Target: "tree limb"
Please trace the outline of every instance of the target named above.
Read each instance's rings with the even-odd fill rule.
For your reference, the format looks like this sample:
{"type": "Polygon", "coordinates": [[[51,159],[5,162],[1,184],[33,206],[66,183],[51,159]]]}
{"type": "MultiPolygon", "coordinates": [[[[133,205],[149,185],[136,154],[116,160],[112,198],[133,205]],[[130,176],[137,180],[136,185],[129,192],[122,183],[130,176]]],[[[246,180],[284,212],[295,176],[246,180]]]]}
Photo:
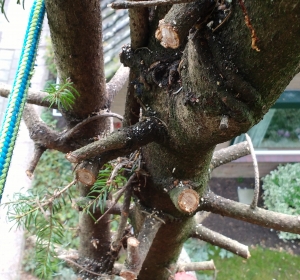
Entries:
{"type": "Polygon", "coordinates": [[[124,277],[124,276],[128,275],[126,279],[130,280],[136,278],[131,278],[138,276],[143,264],[146,257],[148,253],[156,234],[163,223],[162,221],[156,219],[150,214],[145,220],[137,240],[139,243],[136,242],[136,247],[138,247],[134,249],[134,254],[135,258],[129,263],[125,263],[125,267],[119,275],[124,277]]]}
{"type": "Polygon", "coordinates": [[[117,150],[124,150],[127,154],[135,150],[140,147],[152,142],[161,140],[165,133],[165,127],[158,119],[154,118],[149,118],[142,122],[140,122],[133,126],[123,128],[123,129],[116,131],[110,135],[105,139],[98,140],[79,149],[67,154],[66,157],[70,162],[75,163],[97,156],[101,155],[102,153],[117,150]]]}
{"type": "Polygon", "coordinates": [[[259,194],[259,171],[256,157],[253,145],[251,139],[247,133],[245,133],[246,139],[248,143],[250,150],[253,163],[255,178],[255,184],[253,200],[250,206],[251,206],[252,209],[255,209],[257,206],[259,194]]]}
{"type": "Polygon", "coordinates": [[[210,169],[211,171],[216,168],[222,165],[247,155],[250,154],[250,149],[248,144],[246,140],[243,142],[239,143],[222,149],[215,152],[214,152],[210,165],[210,169]]]}
{"type": "Polygon", "coordinates": [[[33,178],[33,174],[36,167],[42,155],[46,150],[46,148],[38,144],[35,144],[34,147],[34,154],[32,159],[27,170],[26,171],[27,176],[31,179],[33,178]]]}
{"type": "Polygon", "coordinates": [[[205,270],[215,270],[216,268],[213,260],[209,260],[211,261],[196,262],[186,263],[181,263],[177,264],[177,267],[176,272],[194,271],[205,270]]]}
{"type": "Polygon", "coordinates": [[[110,105],[111,103],[114,99],[117,94],[124,86],[128,81],[129,77],[129,70],[131,69],[122,65],[121,65],[115,74],[112,78],[109,83],[106,84],[106,89],[108,96],[108,101],[109,103],[108,108],[110,108],[110,105]]]}
{"type": "Polygon", "coordinates": [[[119,224],[118,229],[113,239],[112,245],[112,249],[114,250],[118,250],[116,249],[121,246],[120,242],[123,236],[124,231],[126,226],[129,215],[130,205],[132,189],[130,184],[126,189],[125,191],[123,204],[121,214],[120,220],[119,224]]]}
{"type": "Polygon", "coordinates": [[[167,5],[184,3],[193,2],[196,0],[154,0],[152,1],[136,1],[134,2],[130,1],[114,2],[110,4],[107,5],[107,7],[109,7],[113,9],[128,9],[138,7],[150,7],[167,5]]]}
{"type": "Polygon", "coordinates": [[[83,121],[79,123],[75,126],[67,131],[65,132],[67,133],[62,134],[61,139],[62,140],[64,141],[70,138],[84,126],[89,123],[93,121],[108,117],[113,117],[117,118],[122,121],[123,119],[124,118],[120,115],[115,113],[100,113],[100,114],[84,119],[83,121]]]}
{"type": "MultiPolygon", "coordinates": [[[[30,89],[29,88],[27,98],[26,100],[27,104],[33,104],[46,107],[50,107],[50,106],[51,104],[52,103],[44,99],[48,96],[48,93],[41,91],[37,91],[30,89]]],[[[8,98],[9,95],[12,87],[10,85],[2,83],[0,83],[0,96],[5,97],[3,98],[8,98]]],[[[53,104],[51,107],[52,108],[56,109],[58,108],[56,104],[53,104]]]]}
{"type": "Polygon", "coordinates": [[[218,214],[247,222],[276,230],[300,234],[300,216],[295,216],[284,214],[262,209],[257,207],[254,209],[245,204],[233,201],[217,195],[210,191],[206,193],[206,195],[201,198],[201,204],[199,210],[203,210],[218,214]]]}
{"type": "Polygon", "coordinates": [[[227,250],[233,253],[246,259],[250,258],[250,253],[248,249],[248,246],[244,245],[221,234],[211,230],[200,224],[199,224],[195,226],[190,235],[190,237],[199,239],[227,250]]]}
{"type": "Polygon", "coordinates": [[[37,114],[33,106],[34,105],[27,104],[24,108],[23,114],[23,118],[27,127],[29,131],[30,137],[35,143],[40,145],[48,149],[54,149],[64,153],[71,151],[71,146],[61,141],[60,140],[60,134],[46,125],[40,118],[37,114]]]}

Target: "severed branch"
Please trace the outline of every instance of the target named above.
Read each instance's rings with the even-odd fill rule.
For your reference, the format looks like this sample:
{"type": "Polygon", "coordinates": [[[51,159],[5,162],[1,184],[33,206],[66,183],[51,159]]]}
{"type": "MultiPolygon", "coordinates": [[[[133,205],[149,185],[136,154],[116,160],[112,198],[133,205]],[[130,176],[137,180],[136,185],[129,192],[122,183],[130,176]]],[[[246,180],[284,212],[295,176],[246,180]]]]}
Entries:
{"type": "Polygon", "coordinates": [[[196,0],[154,0],[152,1],[137,1],[133,2],[129,1],[115,2],[112,3],[107,5],[107,7],[109,7],[113,9],[128,9],[138,7],[150,7],[167,5],[185,3],[193,2],[196,0]]]}
{"type": "Polygon", "coordinates": [[[150,215],[146,217],[146,218],[136,241],[134,243],[135,246],[132,246],[128,252],[127,260],[124,267],[119,275],[123,277],[127,280],[133,280],[138,276],[147,255],[154,239],[159,229],[163,223],[163,221],[156,219],[154,216],[150,215]]]}
{"type": "Polygon", "coordinates": [[[190,235],[190,237],[199,239],[222,248],[246,259],[250,258],[250,253],[248,249],[248,246],[244,245],[221,234],[211,230],[199,224],[195,226],[190,235]]]}
{"type": "Polygon", "coordinates": [[[210,191],[202,197],[201,202],[199,209],[226,216],[247,222],[276,230],[300,234],[300,216],[294,216],[271,211],[262,209],[257,207],[254,209],[245,204],[233,201],[217,195],[210,191]]]}
{"type": "Polygon", "coordinates": [[[34,154],[32,159],[27,170],[26,171],[27,176],[31,179],[33,178],[33,174],[36,167],[42,155],[46,150],[46,148],[45,147],[38,144],[35,144],[34,147],[34,154]]]}
{"type": "MultiPolygon", "coordinates": [[[[155,141],[162,141],[162,140],[166,133],[165,130],[165,126],[158,119],[154,118],[149,118],[142,122],[137,123],[136,125],[124,128],[109,135],[106,139],[102,139],[94,142],[70,153],[66,154],[66,159],[73,163],[77,163],[87,159],[95,157],[100,155],[105,152],[114,151],[116,150],[123,151],[126,155],[142,146],[155,141]]],[[[122,152],[120,152],[121,157],[122,152]]]]}
{"type": "Polygon", "coordinates": [[[207,270],[215,270],[216,268],[213,260],[209,260],[211,261],[196,262],[186,263],[181,263],[177,264],[176,272],[194,271],[207,270]]]}
{"type": "Polygon", "coordinates": [[[210,0],[200,0],[202,1],[191,2],[193,3],[181,4],[173,5],[167,14],[163,19],[159,21],[159,24],[155,34],[156,39],[160,41],[161,45],[165,48],[170,48],[175,49],[182,45],[187,38],[191,28],[196,24],[199,19],[203,22],[205,22],[207,17],[208,17],[214,8],[217,2],[210,0]]]}
{"type": "Polygon", "coordinates": [[[250,149],[247,141],[243,141],[245,142],[242,142],[214,152],[210,165],[210,169],[211,171],[216,168],[222,165],[247,155],[250,154],[250,149]]]}
{"type": "Polygon", "coordinates": [[[254,210],[257,206],[259,194],[259,172],[258,165],[254,149],[251,139],[247,133],[245,133],[246,139],[248,143],[250,149],[251,155],[253,162],[254,171],[255,177],[255,184],[253,200],[250,206],[254,210]]]}

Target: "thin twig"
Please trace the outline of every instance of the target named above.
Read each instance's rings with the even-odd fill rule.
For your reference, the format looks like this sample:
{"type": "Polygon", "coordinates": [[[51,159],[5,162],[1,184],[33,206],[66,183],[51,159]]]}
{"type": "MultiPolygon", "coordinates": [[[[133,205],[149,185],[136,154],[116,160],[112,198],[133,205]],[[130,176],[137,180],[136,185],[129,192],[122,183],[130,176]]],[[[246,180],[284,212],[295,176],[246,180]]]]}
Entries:
{"type": "Polygon", "coordinates": [[[64,140],[69,138],[73,136],[74,133],[87,124],[93,121],[103,118],[110,117],[114,117],[120,119],[122,122],[123,118],[121,115],[114,113],[101,113],[103,114],[96,115],[88,118],[79,123],[75,126],[69,130],[65,133],[61,135],[61,140],[64,140]]]}
{"type": "MultiPolygon", "coordinates": [[[[59,191],[56,190],[52,196],[45,202],[41,204],[39,203],[37,203],[38,206],[26,212],[21,215],[16,217],[16,219],[20,219],[28,215],[29,214],[34,212],[40,208],[43,207],[50,205],[54,202],[53,201],[59,197],[73,185],[75,184],[77,180],[75,179],[69,184],[61,190],[59,191]]],[[[21,202],[20,200],[19,202],[21,202]]],[[[10,203],[11,205],[11,202],[10,203]]]]}
{"type": "Polygon", "coordinates": [[[250,206],[254,210],[257,206],[259,194],[259,189],[260,185],[259,180],[259,172],[258,165],[254,149],[251,139],[247,133],[245,133],[246,139],[248,143],[250,149],[251,155],[253,162],[254,171],[255,177],[255,184],[253,200],[250,206]]]}
{"type": "Polygon", "coordinates": [[[98,276],[103,276],[103,274],[99,274],[90,270],[85,268],[74,261],[65,257],[61,256],[58,256],[58,258],[70,263],[74,265],[84,271],[88,272],[90,274],[98,276]]]}
{"type": "Polygon", "coordinates": [[[141,7],[148,7],[159,6],[184,3],[194,2],[196,0],[167,0],[169,1],[163,0],[154,0],[152,1],[139,1],[133,2],[129,1],[117,2],[112,3],[107,5],[107,7],[109,7],[113,9],[125,9],[141,7]]]}
{"type": "Polygon", "coordinates": [[[135,179],[136,175],[135,173],[131,175],[126,184],[126,185],[123,186],[118,192],[118,194],[114,201],[108,210],[104,212],[102,216],[100,217],[99,218],[95,223],[95,224],[99,222],[103,217],[109,213],[110,209],[116,205],[118,201],[126,190],[131,184],[134,179],[135,179]]]}
{"type": "Polygon", "coordinates": [[[129,186],[125,191],[123,205],[122,207],[120,220],[117,232],[112,243],[112,247],[113,249],[117,249],[120,245],[120,242],[123,236],[124,231],[126,226],[128,217],[129,215],[129,211],[131,199],[132,188],[129,186]]]}

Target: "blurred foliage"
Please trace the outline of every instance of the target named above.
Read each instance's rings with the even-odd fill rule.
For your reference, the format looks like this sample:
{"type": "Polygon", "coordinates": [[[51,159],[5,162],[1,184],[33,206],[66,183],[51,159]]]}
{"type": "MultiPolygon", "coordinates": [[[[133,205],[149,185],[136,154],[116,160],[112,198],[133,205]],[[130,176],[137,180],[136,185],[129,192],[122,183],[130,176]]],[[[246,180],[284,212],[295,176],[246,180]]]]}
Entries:
{"type": "Polygon", "coordinates": [[[57,77],[57,70],[55,62],[55,57],[52,42],[50,37],[47,37],[46,40],[46,51],[44,57],[47,68],[52,76],[55,77],[57,77]]]}
{"type": "MultiPolygon", "coordinates": [[[[279,165],[277,169],[270,172],[270,174],[261,179],[263,180],[264,200],[265,206],[270,210],[286,214],[295,215],[300,215],[300,163],[293,164],[279,165]]],[[[300,235],[289,233],[283,232],[278,233],[280,239],[299,239],[300,235]]]]}
{"type": "Polygon", "coordinates": [[[264,137],[264,141],[268,141],[268,140],[276,142],[281,141],[279,140],[287,138],[291,141],[299,142],[300,132],[300,126],[299,122],[300,116],[300,109],[276,109],[273,117],[264,137]]]}

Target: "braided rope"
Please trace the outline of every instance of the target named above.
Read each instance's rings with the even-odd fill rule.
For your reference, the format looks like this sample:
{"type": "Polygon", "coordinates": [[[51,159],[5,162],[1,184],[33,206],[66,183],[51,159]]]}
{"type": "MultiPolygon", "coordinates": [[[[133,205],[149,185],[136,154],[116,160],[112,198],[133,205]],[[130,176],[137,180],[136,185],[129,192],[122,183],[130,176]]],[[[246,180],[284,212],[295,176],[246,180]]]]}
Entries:
{"type": "Polygon", "coordinates": [[[2,125],[0,137],[0,201],[1,203],[2,196],[11,159],[21,120],[24,107],[26,101],[27,93],[34,66],[38,44],[45,12],[45,7],[44,0],[35,0],[32,7],[24,40],[22,51],[17,71],[13,85],[12,92],[10,93],[7,107],[2,125]]]}

